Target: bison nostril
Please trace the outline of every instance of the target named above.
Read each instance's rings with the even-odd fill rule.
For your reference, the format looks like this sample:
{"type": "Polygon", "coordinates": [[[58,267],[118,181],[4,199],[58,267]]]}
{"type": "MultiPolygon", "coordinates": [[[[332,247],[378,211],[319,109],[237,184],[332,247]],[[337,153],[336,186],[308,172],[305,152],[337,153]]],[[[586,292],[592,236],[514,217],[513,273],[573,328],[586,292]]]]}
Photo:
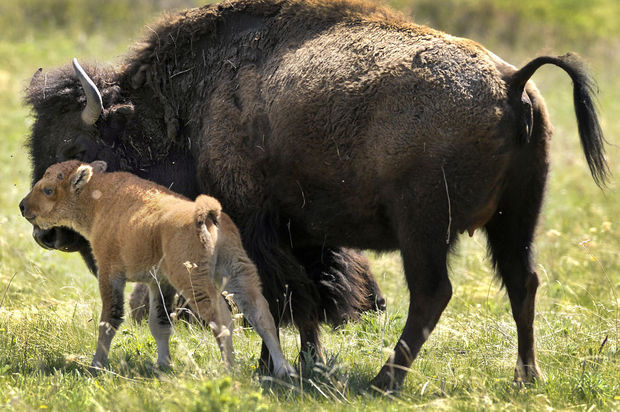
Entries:
{"type": "Polygon", "coordinates": [[[20,211],[22,215],[23,217],[24,215],[24,209],[25,211],[24,201],[22,200],[19,204],[20,211]]]}
{"type": "Polygon", "coordinates": [[[387,307],[385,299],[382,297],[380,297],[376,299],[376,309],[382,311],[384,311],[386,308],[387,307]]]}

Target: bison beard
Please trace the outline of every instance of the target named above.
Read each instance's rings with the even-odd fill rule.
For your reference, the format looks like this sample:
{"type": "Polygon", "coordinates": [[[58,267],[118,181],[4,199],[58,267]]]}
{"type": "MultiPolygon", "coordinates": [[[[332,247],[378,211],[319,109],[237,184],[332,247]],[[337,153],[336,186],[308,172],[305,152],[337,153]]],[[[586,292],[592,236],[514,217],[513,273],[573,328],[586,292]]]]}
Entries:
{"type": "MultiPolygon", "coordinates": [[[[582,146],[595,181],[604,186],[608,172],[604,156],[604,141],[592,100],[592,82],[577,56],[539,57],[518,70],[476,43],[410,23],[385,9],[356,1],[298,0],[241,0],[190,10],[163,20],[120,66],[108,68],[87,66],[85,72],[69,67],[34,76],[27,98],[35,117],[30,143],[35,182],[50,164],[71,158],[106,161],[110,170],[127,170],[168,187],[191,198],[202,192],[217,197],[241,230],[245,248],[258,267],[275,321],[292,321],[300,329],[302,348],[319,358],[318,322],[339,323],[384,303],[365,259],[357,249],[400,250],[410,293],[409,315],[400,340],[373,384],[386,389],[397,387],[430,332],[453,294],[445,261],[460,232],[485,231],[492,260],[509,296],[519,340],[515,379],[529,381],[539,376],[534,347],[533,320],[538,279],[532,261],[531,248],[544,193],[548,164],[548,142],[553,132],[543,98],[529,79],[542,64],[560,66],[573,80],[575,109],[582,146]]],[[[41,235],[45,245],[62,249],[54,237],[65,229],[56,229],[56,235],[41,235]]],[[[70,246],[87,255],[87,246],[70,246]]]]}

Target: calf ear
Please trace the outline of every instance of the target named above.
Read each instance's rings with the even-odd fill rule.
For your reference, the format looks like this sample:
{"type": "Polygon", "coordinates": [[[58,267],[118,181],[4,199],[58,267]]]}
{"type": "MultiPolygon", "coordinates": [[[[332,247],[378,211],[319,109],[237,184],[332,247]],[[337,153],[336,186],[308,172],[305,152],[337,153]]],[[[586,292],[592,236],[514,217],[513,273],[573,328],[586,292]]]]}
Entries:
{"type": "Polygon", "coordinates": [[[91,162],[90,165],[93,169],[94,174],[95,173],[104,173],[107,169],[107,164],[106,162],[101,160],[96,160],[98,161],[91,162]]]}
{"type": "Polygon", "coordinates": [[[82,165],[70,176],[70,186],[72,192],[79,193],[84,186],[91,178],[93,174],[93,168],[89,165],[82,165]]]}

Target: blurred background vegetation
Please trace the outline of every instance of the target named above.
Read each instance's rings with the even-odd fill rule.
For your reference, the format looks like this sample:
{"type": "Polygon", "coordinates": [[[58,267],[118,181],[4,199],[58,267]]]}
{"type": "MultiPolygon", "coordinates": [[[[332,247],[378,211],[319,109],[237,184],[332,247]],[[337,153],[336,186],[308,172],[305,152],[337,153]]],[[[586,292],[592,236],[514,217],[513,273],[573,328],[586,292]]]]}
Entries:
{"type": "MultiPolygon", "coordinates": [[[[585,46],[602,43],[617,42],[620,35],[620,2],[615,0],[446,0],[389,0],[384,2],[412,17],[416,22],[447,31],[455,35],[490,41],[494,46],[499,44],[512,47],[551,46],[558,45],[585,46]]],[[[34,40],[45,37],[60,30],[68,35],[81,36],[96,33],[119,39],[136,33],[146,21],[163,10],[172,10],[203,5],[209,1],[191,0],[4,0],[0,4],[0,32],[3,40],[34,40]]]]}
{"type": "Polygon", "coordinates": [[[0,25],[7,40],[31,40],[45,37],[60,30],[67,34],[76,36],[103,33],[116,39],[125,37],[141,27],[145,20],[164,10],[171,10],[197,6],[204,4],[204,2],[185,0],[27,0],[5,0],[0,3],[0,25]]]}
{"type": "Polygon", "coordinates": [[[617,42],[620,32],[620,25],[617,20],[620,15],[620,2],[613,0],[547,0],[543,1],[531,0],[392,0],[393,5],[411,15],[416,21],[457,35],[476,39],[489,47],[502,45],[509,47],[524,47],[533,52],[543,45],[547,47],[562,46],[580,47],[600,43],[617,42]]]}

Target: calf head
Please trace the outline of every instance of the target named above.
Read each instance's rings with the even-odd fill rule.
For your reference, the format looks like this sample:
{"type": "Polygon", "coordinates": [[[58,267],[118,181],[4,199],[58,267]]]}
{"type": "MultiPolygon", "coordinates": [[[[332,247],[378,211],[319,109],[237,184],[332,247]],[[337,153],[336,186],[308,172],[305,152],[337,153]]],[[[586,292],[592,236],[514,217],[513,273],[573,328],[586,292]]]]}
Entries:
{"type": "Polygon", "coordinates": [[[108,165],[102,161],[96,161],[86,165],[76,160],[51,165],[39,181],[37,181],[28,195],[19,204],[20,210],[23,216],[36,227],[44,230],[60,226],[72,226],[72,222],[76,218],[74,209],[79,195],[83,188],[90,180],[94,173],[103,173],[108,165]]]}

